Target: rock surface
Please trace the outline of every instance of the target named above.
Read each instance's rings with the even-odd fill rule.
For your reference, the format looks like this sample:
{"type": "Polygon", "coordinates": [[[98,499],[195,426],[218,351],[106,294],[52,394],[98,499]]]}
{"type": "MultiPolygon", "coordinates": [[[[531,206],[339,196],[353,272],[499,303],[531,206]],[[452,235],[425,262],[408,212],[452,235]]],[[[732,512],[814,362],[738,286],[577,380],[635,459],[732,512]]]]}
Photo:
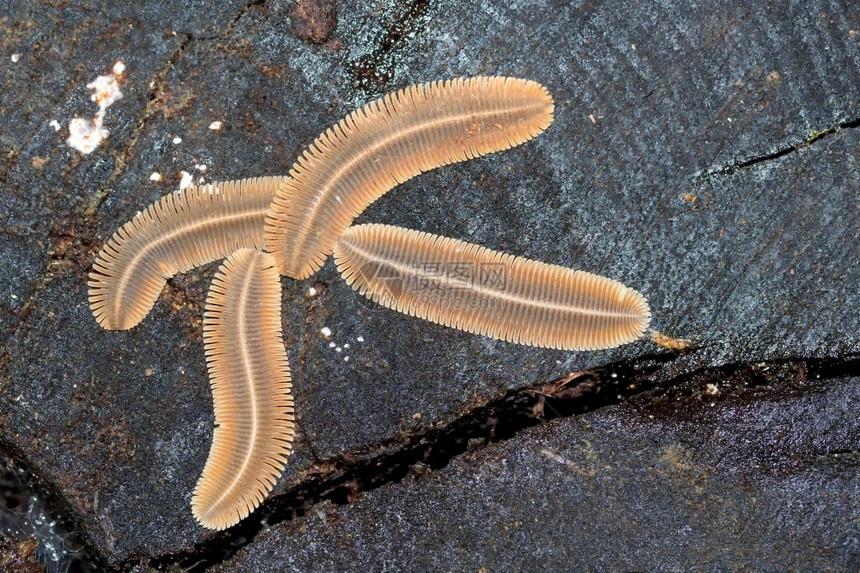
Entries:
{"type": "Polygon", "coordinates": [[[860,396],[860,377],[736,391],[731,396],[673,401],[672,408],[652,403],[609,407],[589,415],[557,421],[521,433],[517,439],[483,448],[454,460],[449,467],[377,489],[346,507],[321,505],[305,517],[264,531],[255,542],[214,571],[221,573],[264,570],[299,571],[368,570],[456,571],[685,570],[856,570],[860,564],[860,424],[853,414],[860,396]]]}
{"type": "MultiPolygon", "coordinates": [[[[284,323],[300,425],[300,440],[276,494],[360,460],[371,460],[500,396],[581,370],[601,369],[599,384],[613,394],[612,367],[658,360],[647,382],[672,387],[697,370],[783,359],[849,361],[860,352],[859,267],[860,41],[858,14],[840,2],[750,4],[738,2],[688,3],[429,2],[408,2],[325,2],[221,2],[165,3],[132,9],[110,2],[37,3],[1,9],[3,73],[0,175],[0,335],[0,439],[61,495],[104,563],[125,567],[133,561],[175,553],[212,537],[190,517],[189,498],[208,451],[213,420],[201,340],[201,310],[213,265],[172,280],[151,315],[129,332],[100,331],[87,308],[86,274],[100,245],[138,210],[177,187],[183,170],[210,181],[286,173],[296,156],[317,134],[361,103],[411,83],[461,75],[506,74],[542,81],[556,97],[556,122],[543,136],[515,150],[421,175],[379,200],[358,220],[403,225],[613,277],[650,298],[656,330],[695,340],[699,349],[675,356],[645,341],[602,353],[567,353],[507,345],[370,307],[339,280],[331,262],[307,281],[284,280],[284,323]],[[126,64],[123,98],[107,111],[108,140],[85,157],[65,145],[69,119],[96,113],[85,86],[120,59],[126,64]]],[[[856,497],[856,460],[827,457],[835,482],[781,480],[786,499],[856,497]]],[[[628,496],[611,498],[607,515],[624,516],[642,499],[668,512],[654,522],[684,521],[702,541],[712,513],[687,513],[627,479],[628,496]]],[[[497,448],[511,458],[537,439],[550,446],[608,415],[597,412],[520,436],[497,448]]],[[[743,472],[754,454],[740,446],[743,425],[725,423],[726,472],[743,472]]],[[[836,540],[857,508],[848,501],[842,513],[831,507],[816,526],[825,539],[836,540]]],[[[782,427],[786,439],[819,440],[818,453],[837,448],[819,425],[798,423],[782,427]]],[[[498,533],[473,514],[458,514],[473,542],[488,546],[498,533]]],[[[630,556],[647,552],[648,522],[643,515],[625,537],[630,556]]],[[[493,473],[489,450],[461,463],[464,481],[493,473]]],[[[622,461],[635,445],[618,429],[601,442],[622,461]]],[[[569,479],[570,468],[537,453],[551,484],[569,479]]],[[[773,523],[775,540],[794,535],[796,513],[773,523]]],[[[733,509],[750,502],[753,513],[777,506],[732,496],[733,509]]],[[[372,494],[394,507],[399,503],[394,486],[372,494]]],[[[696,489],[677,487],[685,508],[698,502],[696,489]]],[[[755,410],[747,420],[768,428],[768,410],[755,410]]],[[[547,536],[547,554],[562,555],[565,544],[547,536]]],[[[668,543],[682,548],[685,531],[664,532],[668,543]]],[[[683,450],[680,464],[715,463],[683,450]]],[[[856,402],[855,384],[834,385],[856,402]]],[[[566,447],[555,452],[567,460],[583,454],[566,447]]],[[[775,401],[778,416],[799,405],[775,401]]],[[[745,550],[741,535],[731,540],[733,552],[745,550]]],[[[422,551],[419,538],[408,538],[416,555],[422,551]]],[[[708,493],[729,500],[727,489],[708,493]]]]}

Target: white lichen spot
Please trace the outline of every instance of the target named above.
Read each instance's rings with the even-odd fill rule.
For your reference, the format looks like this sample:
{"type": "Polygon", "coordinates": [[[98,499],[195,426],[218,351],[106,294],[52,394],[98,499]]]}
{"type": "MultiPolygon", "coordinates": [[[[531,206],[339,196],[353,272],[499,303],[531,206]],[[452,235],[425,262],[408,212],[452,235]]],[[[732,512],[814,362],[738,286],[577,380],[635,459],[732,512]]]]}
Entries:
{"type": "Polygon", "coordinates": [[[345,343],[343,346],[344,349],[348,349],[350,346],[350,344],[349,343],[345,343]]]}
{"type": "Polygon", "coordinates": [[[91,120],[76,117],[72,119],[69,125],[70,136],[67,140],[68,145],[84,154],[89,154],[99,146],[102,141],[107,138],[108,132],[103,126],[107,108],[123,97],[119,88],[125,68],[123,62],[119,61],[114,64],[111,75],[99,76],[85,87],[94,91],[90,99],[98,104],[99,110],[91,120]]]}
{"type": "Polygon", "coordinates": [[[362,336],[358,336],[356,339],[357,342],[364,342],[364,337],[362,336]]]}
{"type": "Polygon", "coordinates": [[[317,293],[316,289],[313,287],[309,287],[308,292],[308,296],[310,297],[314,297],[317,293]]]}
{"type": "Polygon", "coordinates": [[[56,120],[50,120],[52,121],[48,124],[56,131],[60,131],[61,127],[60,123],[56,120]]]}
{"type": "Polygon", "coordinates": [[[150,181],[157,182],[161,182],[162,180],[162,176],[161,174],[157,172],[153,172],[149,177],[150,181]]]}
{"type": "Polygon", "coordinates": [[[336,343],[334,342],[330,342],[329,345],[330,348],[334,348],[336,345],[336,343]]]}
{"type": "Polygon", "coordinates": [[[341,353],[342,352],[342,348],[338,346],[334,348],[337,353],[341,353]]]}
{"type": "Polygon", "coordinates": [[[193,176],[189,173],[183,170],[184,171],[180,171],[181,178],[179,187],[181,191],[182,190],[188,188],[192,184],[193,180],[193,176]]]}
{"type": "Polygon", "coordinates": [[[176,145],[180,144],[182,142],[182,138],[178,136],[177,136],[172,139],[172,143],[176,145]]]}
{"type": "Polygon", "coordinates": [[[323,336],[327,339],[331,336],[332,332],[329,327],[323,327],[320,331],[323,336]]]}
{"type": "Polygon", "coordinates": [[[350,360],[350,356],[346,355],[348,356],[344,356],[344,362],[348,362],[350,360]]]}
{"type": "Polygon", "coordinates": [[[223,128],[223,124],[220,120],[212,122],[209,126],[209,129],[215,131],[219,131],[223,128]]]}
{"type": "Polygon", "coordinates": [[[21,58],[21,54],[20,53],[16,53],[11,55],[11,60],[13,63],[17,63],[20,59],[21,58]]]}

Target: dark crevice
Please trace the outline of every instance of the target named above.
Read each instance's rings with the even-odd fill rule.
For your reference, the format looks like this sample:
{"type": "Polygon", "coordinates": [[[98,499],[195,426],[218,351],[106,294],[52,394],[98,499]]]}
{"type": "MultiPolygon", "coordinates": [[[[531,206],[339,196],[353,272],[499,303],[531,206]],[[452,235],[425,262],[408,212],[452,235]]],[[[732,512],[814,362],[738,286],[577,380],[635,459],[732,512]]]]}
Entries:
{"type": "Polygon", "coordinates": [[[33,558],[50,571],[66,570],[76,572],[87,572],[104,571],[106,567],[93,548],[93,544],[83,536],[74,512],[56,492],[56,488],[39,477],[40,473],[29,468],[17,447],[0,443],[0,496],[2,500],[0,507],[0,536],[31,544],[33,558]]]}
{"type": "Polygon", "coordinates": [[[821,455],[830,456],[856,456],[860,455],[860,451],[856,450],[842,449],[844,450],[831,450],[821,455]]]}
{"type": "Polygon", "coordinates": [[[701,182],[722,176],[728,176],[746,168],[755,166],[759,164],[775,160],[810,146],[815,143],[840,131],[860,127],[860,119],[848,121],[826,129],[812,133],[806,140],[801,143],[766,155],[754,157],[744,161],[731,163],[725,166],[708,169],[701,172],[694,177],[696,183],[701,182]]]}
{"type": "MultiPolygon", "coordinates": [[[[338,505],[350,504],[359,494],[402,480],[414,472],[425,473],[445,467],[457,456],[490,443],[511,439],[526,429],[559,418],[568,418],[633,399],[637,408],[657,402],[667,404],[684,398],[713,400],[709,390],[718,383],[723,397],[756,392],[766,387],[772,390],[795,392],[807,381],[860,376],[860,357],[829,359],[785,359],[752,364],[733,364],[670,377],[675,355],[661,354],[591,370],[572,373],[550,382],[510,391],[446,424],[415,435],[399,436],[375,449],[385,453],[356,461],[362,454],[353,452],[323,464],[324,472],[307,480],[299,486],[267,502],[251,516],[230,530],[215,535],[186,552],[168,555],[153,560],[148,564],[158,570],[203,571],[228,559],[242,548],[252,543],[258,534],[267,527],[305,515],[315,503],[328,502],[338,505]]],[[[135,560],[121,564],[120,569],[128,570],[140,561],[135,560]]]]}
{"type": "Polygon", "coordinates": [[[186,31],[185,36],[192,42],[202,42],[214,40],[226,40],[232,37],[233,32],[239,23],[250,11],[253,7],[258,6],[265,5],[266,0],[251,0],[243,6],[241,10],[232,18],[223,31],[205,35],[196,35],[186,31]]]}
{"type": "Polygon", "coordinates": [[[225,38],[230,38],[240,21],[255,7],[265,5],[266,0],[250,0],[236,16],[230,22],[222,36],[225,38]]]}
{"type": "Polygon", "coordinates": [[[691,407],[690,402],[706,402],[710,403],[736,398],[740,395],[752,400],[761,393],[773,396],[775,387],[779,389],[782,396],[795,395],[807,392],[816,382],[851,377],[860,377],[860,356],[850,355],[839,359],[779,359],[755,363],[733,363],[711,368],[706,368],[682,374],[672,379],[670,383],[660,385],[646,395],[636,396],[637,406],[662,416],[684,417],[695,414],[697,409],[691,407]]]}
{"type": "Polygon", "coordinates": [[[369,43],[373,46],[372,50],[359,58],[349,66],[349,73],[353,80],[353,88],[361,95],[367,98],[383,91],[393,76],[397,51],[404,39],[429,19],[431,0],[412,0],[400,6],[396,13],[385,15],[379,30],[369,43]]]}

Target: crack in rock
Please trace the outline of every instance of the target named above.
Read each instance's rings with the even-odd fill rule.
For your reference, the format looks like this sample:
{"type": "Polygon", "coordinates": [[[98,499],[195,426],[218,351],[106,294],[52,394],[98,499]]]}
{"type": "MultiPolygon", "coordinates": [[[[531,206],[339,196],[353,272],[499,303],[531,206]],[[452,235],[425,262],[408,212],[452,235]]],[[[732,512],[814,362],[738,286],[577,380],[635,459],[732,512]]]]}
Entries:
{"type": "Polygon", "coordinates": [[[429,13],[432,7],[430,0],[413,0],[404,5],[394,14],[390,15],[387,20],[370,43],[374,46],[371,50],[350,65],[350,74],[353,78],[354,89],[368,99],[371,95],[384,88],[393,77],[397,51],[402,41],[407,38],[414,29],[429,20],[429,13]]]}
{"type": "MultiPolygon", "coordinates": [[[[398,436],[376,449],[384,452],[361,459],[364,452],[351,452],[321,464],[322,471],[295,488],[265,503],[260,509],[234,528],[212,536],[186,552],[162,556],[151,560],[150,566],[160,569],[179,568],[190,571],[202,571],[226,560],[254,540],[263,529],[304,515],[319,503],[349,504],[360,494],[418,473],[424,474],[443,468],[457,456],[488,444],[512,439],[528,428],[562,418],[568,418],[635,399],[637,407],[646,407],[658,401],[713,400],[715,381],[721,398],[762,387],[785,388],[787,392],[798,391],[807,379],[825,380],[860,375],[860,357],[820,359],[784,359],[752,364],[732,364],[673,375],[676,358],[674,354],[658,354],[591,370],[571,373],[556,380],[511,391],[445,424],[411,436],[398,436]]],[[[122,565],[126,570],[134,564],[130,561],[122,565]]]]}
{"type": "Polygon", "coordinates": [[[766,162],[775,160],[805,148],[829,136],[846,129],[854,129],[860,126],[860,119],[855,119],[818,131],[814,131],[801,143],[763,155],[758,156],[742,161],[730,163],[719,167],[713,167],[696,174],[693,179],[696,184],[704,181],[725,175],[732,175],[743,169],[766,162]]]}
{"type": "Polygon", "coordinates": [[[860,124],[860,118],[838,124],[820,131],[814,131],[801,143],[764,155],[755,157],[739,162],[734,162],[721,166],[707,169],[693,176],[694,183],[700,183],[721,176],[729,176],[743,169],[778,159],[808,147],[821,140],[842,130],[857,128],[860,124]]]}

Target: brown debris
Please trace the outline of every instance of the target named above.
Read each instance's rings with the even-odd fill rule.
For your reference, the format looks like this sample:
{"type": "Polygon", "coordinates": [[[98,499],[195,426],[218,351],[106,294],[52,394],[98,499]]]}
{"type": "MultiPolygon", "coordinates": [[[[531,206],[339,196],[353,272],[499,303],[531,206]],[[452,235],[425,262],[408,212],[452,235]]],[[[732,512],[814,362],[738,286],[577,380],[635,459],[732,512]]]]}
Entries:
{"type": "Polygon", "coordinates": [[[336,4],[334,0],[297,0],[290,13],[291,26],[295,35],[303,41],[313,44],[322,44],[331,39],[337,26],[337,17],[336,4]]]}
{"type": "Polygon", "coordinates": [[[30,538],[21,540],[1,534],[0,537],[0,572],[31,573],[40,573],[46,570],[44,566],[38,562],[34,554],[38,544],[35,538],[30,538]]]}
{"type": "Polygon", "coordinates": [[[664,348],[675,351],[684,351],[691,347],[693,341],[686,339],[670,337],[652,329],[651,334],[651,340],[658,345],[664,348]]]}

